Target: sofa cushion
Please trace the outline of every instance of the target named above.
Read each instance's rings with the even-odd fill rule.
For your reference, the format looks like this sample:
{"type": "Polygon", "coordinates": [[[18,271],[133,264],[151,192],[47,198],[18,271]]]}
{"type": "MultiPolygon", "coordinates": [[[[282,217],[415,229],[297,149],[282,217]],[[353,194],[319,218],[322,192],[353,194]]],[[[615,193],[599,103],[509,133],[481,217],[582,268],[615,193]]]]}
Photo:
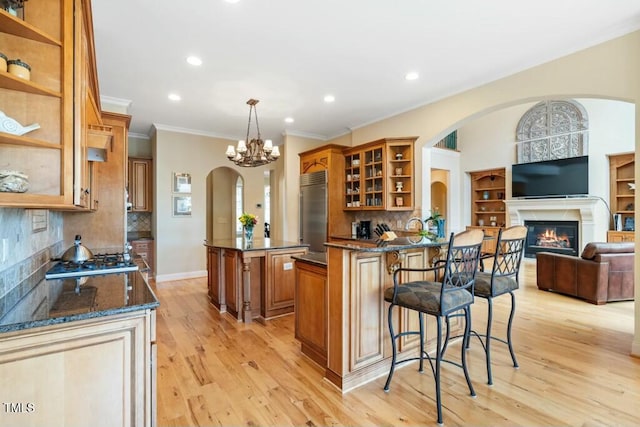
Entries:
{"type": "Polygon", "coordinates": [[[609,253],[635,253],[635,243],[631,242],[589,242],[585,247],[580,257],[587,260],[593,260],[598,254],[609,253]]]}

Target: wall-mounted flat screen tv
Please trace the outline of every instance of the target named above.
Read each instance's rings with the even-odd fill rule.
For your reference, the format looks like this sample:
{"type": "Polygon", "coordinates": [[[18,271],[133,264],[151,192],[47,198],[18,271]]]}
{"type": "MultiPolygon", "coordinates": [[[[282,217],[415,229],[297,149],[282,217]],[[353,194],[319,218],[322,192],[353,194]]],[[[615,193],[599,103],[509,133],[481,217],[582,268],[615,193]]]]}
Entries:
{"type": "Polygon", "coordinates": [[[580,196],[588,195],[588,156],[577,157],[528,163],[516,164],[512,165],[512,197],[516,198],[539,197],[580,196]]]}

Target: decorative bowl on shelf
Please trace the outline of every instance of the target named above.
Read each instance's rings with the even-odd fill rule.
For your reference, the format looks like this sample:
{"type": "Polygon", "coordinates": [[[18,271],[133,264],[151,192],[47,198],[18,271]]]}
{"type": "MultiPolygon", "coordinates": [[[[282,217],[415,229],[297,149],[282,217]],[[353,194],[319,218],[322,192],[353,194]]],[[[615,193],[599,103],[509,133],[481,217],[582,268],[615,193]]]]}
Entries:
{"type": "Polygon", "coordinates": [[[0,192],[23,193],[27,191],[29,187],[29,183],[28,176],[20,171],[10,170],[0,170],[0,192]]]}

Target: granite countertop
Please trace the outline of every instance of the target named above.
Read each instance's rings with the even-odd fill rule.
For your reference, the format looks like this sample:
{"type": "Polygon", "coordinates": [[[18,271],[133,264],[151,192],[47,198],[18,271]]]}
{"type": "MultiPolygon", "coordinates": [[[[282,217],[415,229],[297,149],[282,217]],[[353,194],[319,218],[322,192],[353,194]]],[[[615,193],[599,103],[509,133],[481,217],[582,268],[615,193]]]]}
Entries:
{"type": "Polygon", "coordinates": [[[244,251],[254,251],[274,249],[301,248],[310,246],[307,244],[303,244],[299,243],[276,240],[268,238],[254,238],[253,242],[249,244],[246,243],[243,238],[237,238],[235,239],[223,239],[205,240],[204,245],[210,247],[229,249],[244,251]]]}
{"type": "Polygon", "coordinates": [[[293,259],[317,265],[327,267],[327,256],[326,252],[310,252],[303,255],[298,255],[292,256],[293,259]]]}
{"type": "Polygon", "coordinates": [[[142,231],[140,232],[127,232],[127,241],[144,240],[152,240],[154,239],[150,231],[142,231]]]}
{"type": "Polygon", "coordinates": [[[390,241],[386,241],[370,239],[361,240],[349,238],[342,242],[329,242],[325,243],[325,247],[330,247],[348,250],[367,252],[388,252],[409,249],[428,247],[438,247],[448,245],[448,239],[438,239],[432,240],[416,235],[412,236],[399,237],[390,241]]]}
{"type": "Polygon", "coordinates": [[[139,271],[125,273],[114,273],[96,276],[87,276],[79,278],[43,280],[37,285],[45,287],[41,292],[46,295],[37,307],[31,307],[25,311],[32,314],[26,317],[6,316],[0,320],[0,332],[8,332],[69,322],[113,315],[147,309],[153,309],[159,306],[159,301],[139,271]]]}

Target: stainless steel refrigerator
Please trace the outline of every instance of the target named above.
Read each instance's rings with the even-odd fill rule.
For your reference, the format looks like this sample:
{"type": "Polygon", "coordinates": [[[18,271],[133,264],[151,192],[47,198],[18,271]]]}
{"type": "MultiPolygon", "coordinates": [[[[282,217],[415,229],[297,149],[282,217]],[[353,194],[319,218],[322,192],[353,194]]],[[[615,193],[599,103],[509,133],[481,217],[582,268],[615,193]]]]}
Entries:
{"type": "Polygon", "coordinates": [[[327,220],[328,216],[327,205],[327,170],[300,175],[300,242],[306,244],[310,245],[309,252],[327,252],[324,244],[327,240],[327,220]]]}

